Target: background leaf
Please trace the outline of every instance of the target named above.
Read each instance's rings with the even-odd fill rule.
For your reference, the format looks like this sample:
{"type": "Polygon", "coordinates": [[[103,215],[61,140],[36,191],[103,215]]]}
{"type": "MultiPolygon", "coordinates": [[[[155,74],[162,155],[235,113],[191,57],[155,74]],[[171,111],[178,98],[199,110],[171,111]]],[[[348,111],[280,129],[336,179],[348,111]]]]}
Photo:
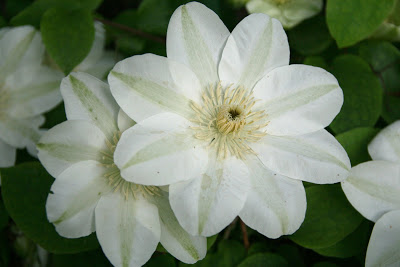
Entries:
{"type": "Polygon", "coordinates": [[[280,267],[284,267],[289,266],[287,261],[282,257],[279,255],[271,253],[258,253],[253,255],[252,255],[239,264],[238,267],[262,267],[267,266],[280,267]]]}

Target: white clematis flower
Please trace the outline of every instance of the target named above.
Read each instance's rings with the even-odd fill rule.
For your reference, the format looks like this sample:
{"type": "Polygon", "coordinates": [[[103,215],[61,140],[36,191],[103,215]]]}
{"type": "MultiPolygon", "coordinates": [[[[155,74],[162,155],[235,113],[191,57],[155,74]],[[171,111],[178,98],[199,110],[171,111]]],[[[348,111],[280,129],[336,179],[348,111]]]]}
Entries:
{"type": "Polygon", "coordinates": [[[366,259],[366,266],[400,266],[400,253],[399,249],[400,245],[400,120],[383,129],[372,141],[367,148],[373,161],[366,162],[353,167],[347,180],[342,182],[342,188],[351,204],[365,217],[375,223],[368,247],[366,259]]]}
{"type": "Polygon", "coordinates": [[[294,27],[304,20],[316,15],[322,10],[323,4],[323,0],[251,0],[246,4],[246,8],[249,13],[263,13],[268,15],[279,20],[282,24],[285,29],[289,29],[294,27]]]}
{"type": "Polygon", "coordinates": [[[350,163],[346,153],[333,136],[323,129],[330,123],[339,111],[343,102],[343,94],[335,78],[323,69],[302,65],[289,65],[289,49],[286,35],[280,23],[264,14],[249,15],[230,33],[216,14],[202,4],[193,2],[178,8],[170,20],[167,36],[167,58],[149,54],[128,58],[118,63],[110,73],[108,80],[113,95],[126,114],[139,123],[125,132],[115,153],[115,161],[124,180],[147,185],[169,185],[169,195],[171,206],[181,225],[193,235],[211,236],[219,232],[238,215],[244,222],[264,235],[274,238],[297,231],[304,218],[306,207],[305,191],[301,181],[308,181],[316,183],[334,183],[347,178],[350,163]]]}
{"type": "Polygon", "coordinates": [[[16,148],[27,148],[32,155],[36,155],[35,144],[39,139],[42,134],[38,127],[44,123],[44,118],[41,114],[49,110],[58,104],[61,100],[61,96],[58,89],[60,81],[62,77],[59,73],[41,64],[44,56],[44,47],[41,40],[40,34],[31,26],[24,26],[13,28],[2,28],[0,31],[0,167],[6,167],[13,166],[15,162],[16,152],[16,148]]]}
{"type": "Polygon", "coordinates": [[[104,253],[114,266],[141,266],[149,260],[159,242],[175,257],[186,263],[194,263],[206,255],[206,238],[188,235],[179,224],[170,207],[167,193],[155,186],[146,186],[129,182],[121,178],[119,169],[114,162],[114,151],[119,145],[119,139],[122,133],[134,124],[120,109],[110,93],[108,85],[88,74],[80,73],[72,73],[61,82],[61,92],[63,96],[68,120],[54,127],[44,134],[38,145],[39,159],[51,175],[56,178],[47,201],[46,208],[48,218],[55,226],[58,233],[64,237],[75,238],[89,235],[95,231],[104,253]]]}

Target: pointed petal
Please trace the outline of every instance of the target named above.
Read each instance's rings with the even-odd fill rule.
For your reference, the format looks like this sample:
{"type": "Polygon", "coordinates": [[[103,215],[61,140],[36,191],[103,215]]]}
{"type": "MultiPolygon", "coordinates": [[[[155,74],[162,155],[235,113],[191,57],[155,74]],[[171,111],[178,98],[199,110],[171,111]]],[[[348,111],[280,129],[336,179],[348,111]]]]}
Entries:
{"type": "Polygon", "coordinates": [[[349,176],[346,180],[342,182],[342,188],[351,204],[366,218],[375,222],[384,214],[391,210],[400,209],[400,165],[395,163],[383,161],[372,161],[360,164],[352,168],[349,176]]]}
{"type": "Polygon", "coordinates": [[[163,113],[149,118],[137,124],[123,133],[115,151],[114,158],[116,164],[121,171],[121,175],[125,180],[136,183],[150,185],[165,185],[184,180],[190,179],[203,172],[208,161],[206,149],[200,145],[188,128],[190,124],[187,120],[173,113],[163,113]]]}
{"type": "Polygon", "coordinates": [[[266,129],[268,134],[277,135],[299,135],[314,132],[322,129],[330,124],[334,118],[339,112],[343,103],[343,93],[335,77],[323,69],[315,67],[303,65],[291,65],[274,69],[270,72],[258,82],[253,91],[255,97],[261,100],[257,107],[266,111],[269,123],[266,129]]]}
{"type": "Polygon", "coordinates": [[[192,264],[205,257],[207,250],[207,241],[205,237],[193,236],[188,233],[181,227],[174,214],[170,206],[167,193],[161,192],[161,196],[155,196],[154,200],[158,208],[160,218],[161,230],[161,239],[160,241],[164,248],[177,259],[185,263],[192,264]]]}
{"type": "Polygon", "coordinates": [[[38,127],[44,123],[44,116],[36,116],[25,119],[16,119],[8,117],[2,118],[0,121],[0,127],[1,137],[3,141],[12,146],[18,148],[23,148],[32,143],[36,143],[40,138],[41,134],[38,127]]]}
{"type": "Polygon", "coordinates": [[[10,167],[14,165],[15,164],[16,154],[16,149],[13,147],[9,145],[0,139],[0,168],[10,167]]]}
{"type": "Polygon", "coordinates": [[[147,262],[155,250],[160,239],[160,227],[158,211],[156,206],[141,198],[136,200],[132,197],[126,198],[117,192],[111,193],[101,198],[95,210],[96,224],[96,233],[103,251],[107,257],[114,266],[141,266],[147,262]]]}
{"type": "Polygon", "coordinates": [[[218,81],[217,69],[223,48],[229,35],[229,31],[217,15],[211,10],[202,4],[196,2],[192,2],[188,4],[180,6],[173,14],[168,25],[167,38],[167,52],[168,58],[175,60],[189,66],[191,70],[195,73],[200,81],[202,86],[207,86],[218,81]]]}
{"type": "Polygon", "coordinates": [[[101,196],[111,190],[103,176],[107,170],[99,165],[99,163],[94,161],[83,161],[75,164],[60,174],[53,184],[47,200],[46,207],[47,216],[50,222],[54,224],[58,233],[63,236],[69,238],[76,238],[86,236],[95,231],[94,210],[101,196]]]}
{"type": "Polygon", "coordinates": [[[118,118],[117,120],[118,122],[118,126],[119,130],[121,133],[128,129],[134,125],[136,124],[121,108],[118,114],[118,118]]]}
{"type": "Polygon", "coordinates": [[[118,130],[117,119],[119,108],[110,92],[109,86],[105,83],[90,75],[85,73],[73,73],[62,80],[61,87],[61,92],[63,96],[65,104],[66,113],[68,120],[86,120],[92,122],[103,131],[109,140],[112,140],[113,136],[118,130]]]}
{"type": "Polygon", "coordinates": [[[73,164],[81,161],[92,160],[100,162],[103,162],[103,158],[107,151],[106,138],[103,132],[90,122],[77,120],[75,121],[66,121],[54,127],[45,133],[37,145],[39,151],[38,156],[41,162],[49,173],[54,177],[58,177],[61,172],[62,172],[73,164]]]}
{"type": "Polygon", "coordinates": [[[368,151],[371,156],[372,160],[383,160],[392,161],[400,163],[400,121],[396,121],[381,131],[379,133],[371,142],[368,146],[368,151]]]}
{"type": "Polygon", "coordinates": [[[178,114],[187,118],[192,118],[193,114],[193,110],[190,106],[192,101],[199,102],[201,95],[201,87],[198,80],[192,71],[182,64],[175,62],[164,57],[157,56],[152,54],[147,54],[136,56],[123,60],[116,65],[108,77],[108,81],[113,95],[123,110],[134,120],[138,122],[153,115],[163,112],[173,112],[178,114]]]}
{"type": "Polygon", "coordinates": [[[252,14],[243,19],[235,28],[229,38],[223,51],[221,61],[219,65],[219,76],[221,81],[228,83],[232,83],[243,86],[249,90],[253,88],[257,81],[274,68],[289,64],[289,48],[286,35],[281,25],[276,19],[272,19],[268,16],[263,14],[252,14]]]}
{"type": "Polygon", "coordinates": [[[348,175],[350,168],[350,161],[345,150],[333,136],[325,130],[322,130],[309,134],[297,136],[275,136],[267,135],[262,139],[255,143],[249,144],[250,146],[267,168],[290,178],[321,184],[326,184],[335,183],[344,180],[348,175]]]}
{"type": "Polygon", "coordinates": [[[256,230],[262,234],[270,238],[277,238],[283,235],[288,235],[294,233],[300,226],[304,220],[306,209],[306,197],[304,187],[301,181],[288,178],[268,170],[257,158],[248,159],[247,164],[250,171],[250,178],[251,188],[248,194],[245,205],[239,215],[246,225],[256,230]]]}
{"type": "Polygon", "coordinates": [[[234,220],[239,213],[245,203],[249,187],[249,175],[247,167],[241,160],[231,157],[221,162],[211,159],[206,172],[191,180],[170,185],[169,190],[171,206],[179,222],[185,230],[194,235],[211,236],[218,233],[225,227],[234,220]]]}
{"type": "Polygon", "coordinates": [[[368,246],[367,251],[365,266],[367,267],[378,266],[393,267],[400,266],[400,249],[399,251],[400,243],[400,210],[396,210],[387,213],[380,218],[376,223],[373,229],[368,246]]]}

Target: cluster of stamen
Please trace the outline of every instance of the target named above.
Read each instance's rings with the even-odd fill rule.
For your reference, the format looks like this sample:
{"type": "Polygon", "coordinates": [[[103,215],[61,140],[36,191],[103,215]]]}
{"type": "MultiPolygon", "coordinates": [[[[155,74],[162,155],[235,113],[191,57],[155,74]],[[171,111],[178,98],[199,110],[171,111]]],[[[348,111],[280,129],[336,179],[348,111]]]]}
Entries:
{"type": "Polygon", "coordinates": [[[146,186],[129,182],[122,178],[119,169],[114,162],[114,153],[118,142],[121,136],[122,132],[118,132],[113,136],[112,141],[106,140],[107,150],[102,152],[102,165],[106,167],[109,171],[104,174],[105,179],[106,178],[109,185],[113,190],[115,192],[119,191],[126,199],[131,196],[136,199],[141,195],[144,196],[148,195],[152,196],[161,194],[158,187],[154,186],[146,186]]]}
{"type": "Polygon", "coordinates": [[[203,91],[202,97],[203,105],[201,106],[194,102],[192,102],[191,106],[196,115],[192,121],[197,125],[191,128],[195,130],[195,137],[198,139],[208,141],[210,147],[214,147],[217,152],[217,157],[223,159],[230,155],[236,156],[237,158],[244,159],[245,155],[249,153],[254,153],[247,143],[259,141],[267,133],[263,130],[267,125],[267,115],[264,110],[257,110],[253,108],[256,102],[251,92],[242,87],[233,88],[230,86],[224,89],[219,82],[216,86],[211,86],[203,91]]]}

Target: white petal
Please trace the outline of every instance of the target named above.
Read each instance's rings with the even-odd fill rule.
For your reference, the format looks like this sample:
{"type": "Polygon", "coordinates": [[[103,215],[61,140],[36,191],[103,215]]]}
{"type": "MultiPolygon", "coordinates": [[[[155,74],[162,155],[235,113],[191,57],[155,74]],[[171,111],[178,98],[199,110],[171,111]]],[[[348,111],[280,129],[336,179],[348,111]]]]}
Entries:
{"type": "Polygon", "coordinates": [[[372,161],[360,164],[352,168],[349,176],[346,180],[342,182],[342,188],[351,204],[366,218],[373,221],[377,221],[382,215],[391,210],[400,209],[400,165],[395,163],[382,161],[372,161]]]}
{"type": "Polygon", "coordinates": [[[251,90],[260,78],[261,78],[268,72],[277,67],[289,64],[289,48],[286,35],[281,25],[278,21],[263,14],[252,14],[243,19],[235,28],[229,38],[223,51],[221,61],[219,65],[219,74],[220,80],[226,83],[232,83],[243,86],[249,90],[251,90]]]}
{"type": "Polygon", "coordinates": [[[173,14],[170,20],[167,33],[167,52],[168,58],[181,62],[188,66],[197,76],[203,86],[207,86],[218,81],[217,69],[219,61],[221,57],[222,50],[229,35],[229,31],[217,15],[211,10],[202,4],[196,2],[192,2],[188,4],[180,6],[173,14]]]}
{"type": "Polygon", "coordinates": [[[225,227],[234,220],[239,213],[245,203],[249,187],[249,175],[247,167],[241,160],[232,157],[220,162],[211,158],[206,172],[191,180],[170,185],[169,190],[171,206],[179,222],[185,230],[194,235],[211,236],[218,233],[225,227]]]}
{"type": "Polygon", "coordinates": [[[101,196],[111,190],[103,176],[107,170],[97,162],[93,161],[84,161],[73,165],[60,174],[53,184],[47,200],[46,207],[47,216],[50,222],[54,224],[58,233],[63,236],[69,238],[76,238],[86,236],[95,231],[94,210],[101,196]]]}
{"type": "Polygon", "coordinates": [[[350,161],[344,149],[334,137],[325,130],[322,130],[309,134],[297,136],[275,136],[267,135],[262,139],[255,143],[249,143],[250,146],[268,169],[293,179],[297,179],[314,183],[323,184],[335,183],[344,180],[348,175],[350,168],[350,161]]]}
{"type": "Polygon", "coordinates": [[[163,112],[173,112],[190,119],[193,115],[193,109],[190,107],[191,101],[200,102],[201,92],[201,87],[198,80],[192,71],[182,64],[173,61],[166,58],[150,54],[136,56],[123,60],[116,65],[108,77],[108,81],[113,95],[121,107],[131,118],[137,122],[156,114],[163,112]]]}
{"type": "Polygon", "coordinates": [[[38,127],[44,123],[44,116],[36,116],[24,119],[16,119],[7,117],[0,119],[0,127],[1,137],[3,141],[12,146],[17,148],[21,148],[25,147],[33,142],[35,143],[41,138],[41,134],[38,127]]]}
{"type": "Polygon", "coordinates": [[[121,133],[122,132],[123,132],[131,127],[136,124],[121,108],[118,114],[118,127],[121,133]]]}
{"type": "Polygon", "coordinates": [[[88,74],[84,73],[73,73],[62,80],[61,87],[61,92],[63,96],[65,104],[66,113],[68,120],[84,120],[91,121],[103,131],[110,141],[114,135],[118,130],[117,119],[119,108],[111,94],[109,87],[107,84],[88,74]]]}
{"type": "Polygon", "coordinates": [[[159,217],[157,207],[143,199],[134,199],[131,197],[126,198],[118,193],[111,193],[101,198],[95,210],[96,224],[96,233],[103,251],[107,257],[114,266],[141,266],[147,262],[155,250],[160,239],[160,228],[159,217]]]}
{"type": "Polygon", "coordinates": [[[117,62],[117,61],[121,60],[119,55],[112,51],[104,51],[104,52],[101,58],[92,66],[85,70],[85,72],[103,80],[107,80],[107,75],[117,62]]]}
{"type": "Polygon", "coordinates": [[[371,156],[372,160],[383,160],[392,161],[400,163],[400,121],[396,121],[381,131],[379,133],[371,142],[368,146],[368,151],[371,156]]]}
{"type": "Polygon", "coordinates": [[[177,259],[185,263],[192,264],[205,257],[207,250],[207,241],[205,237],[197,236],[193,236],[189,234],[181,227],[172,210],[169,203],[168,194],[161,192],[162,195],[153,197],[158,208],[160,218],[161,230],[161,237],[160,241],[164,248],[177,259]]]}
{"type": "Polygon", "coordinates": [[[400,210],[396,210],[385,214],[377,221],[373,229],[368,246],[367,251],[365,266],[368,267],[379,266],[392,267],[396,267],[400,266],[400,210]]]}
{"type": "Polygon", "coordinates": [[[13,147],[9,145],[0,139],[0,168],[10,167],[14,165],[15,164],[16,154],[16,149],[13,147]]]}
{"type": "Polygon", "coordinates": [[[114,158],[116,164],[121,171],[121,175],[125,180],[140,184],[153,185],[165,185],[184,180],[188,180],[203,172],[207,164],[208,156],[205,148],[198,144],[192,133],[188,128],[190,123],[184,118],[172,113],[163,113],[149,118],[137,124],[123,133],[115,151],[114,158]]]}
{"type": "Polygon", "coordinates": [[[8,114],[16,118],[26,118],[41,114],[51,109],[60,103],[62,99],[59,88],[63,76],[61,72],[45,67],[37,67],[33,69],[31,66],[26,66],[20,68],[15,72],[7,77],[5,86],[9,88],[8,92],[10,95],[9,104],[10,106],[7,111],[8,114]]]}
{"type": "Polygon", "coordinates": [[[58,177],[59,174],[76,162],[88,160],[94,160],[99,162],[103,162],[103,157],[107,150],[106,142],[106,138],[103,132],[90,122],[77,120],[75,121],[66,121],[54,127],[45,133],[37,145],[39,151],[38,156],[41,162],[49,173],[54,177],[58,177]]]}
{"type": "Polygon", "coordinates": [[[251,188],[248,194],[245,205],[239,215],[246,225],[256,230],[262,234],[270,238],[277,238],[283,235],[288,235],[294,233],[300,226],[305,218],[306,206],[306,197],[304,187],[301,181],[288,178],[268,170],[257,158],[247,160],[247,164],[250,171],[250,178],[251,188]]]}
{"type": "Polygon", "coordinates": [[[314,132],[322,129],[330,124],[334,118],[339,112],[343,103],[343,93],[335,77],[323,69],[315,67],[303,65],[291,65],[278,68],[270,72],[257,83],[253,91],[255,98],[261,99],[257,107],[264,110],[268,116],[269,125],[266,128],[268,134],[277,135],[297,135],[314,132]]]}

